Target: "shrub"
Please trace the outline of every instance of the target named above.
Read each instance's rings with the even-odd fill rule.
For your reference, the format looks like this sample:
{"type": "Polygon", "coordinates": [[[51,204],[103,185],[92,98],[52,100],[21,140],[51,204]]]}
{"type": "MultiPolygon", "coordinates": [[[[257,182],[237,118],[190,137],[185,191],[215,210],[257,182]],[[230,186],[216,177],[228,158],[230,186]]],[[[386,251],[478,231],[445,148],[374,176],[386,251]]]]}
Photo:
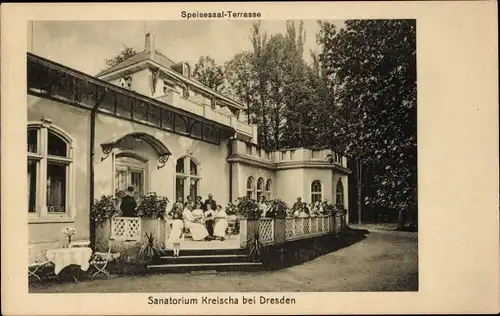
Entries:
{"type": "Polygon", "coordinates": [[[238,197],[235,204],[236,213],[241,216],[245,217],[249,219],[256,219],[260,217],[260,212],[258,207],[258,203],[254,200],[247,197],[238,197]]]}
{"type": "Polygon", "coordinates": [[[138,251],[138,259],[147,264],[151,264],[160,258],[160,256],[164,255],[165,253],[161,246],[157,241],[153,233],[146,233],[144,240],[140,243],[140,247],[138,251]]]}
{"type": "Polygon", "coordinates": [[[100,224],[113,217],[117,215],[118,213],[117,205],[115,196],[110,195],[102,195],[99,200],[95,200],[91,210],[91,217],[95,223],[100,224]]]}
{"type": "Polygon", "coordinates": [[[163,219],[166,213],[166,209],[169,202],[168,198],[157,195],[155,192],[151,192],[146,194],[147,195],[142,196],[141,201],[137,208],[137,215],[144,219],[155,219],[159,218],[163,219]]]}

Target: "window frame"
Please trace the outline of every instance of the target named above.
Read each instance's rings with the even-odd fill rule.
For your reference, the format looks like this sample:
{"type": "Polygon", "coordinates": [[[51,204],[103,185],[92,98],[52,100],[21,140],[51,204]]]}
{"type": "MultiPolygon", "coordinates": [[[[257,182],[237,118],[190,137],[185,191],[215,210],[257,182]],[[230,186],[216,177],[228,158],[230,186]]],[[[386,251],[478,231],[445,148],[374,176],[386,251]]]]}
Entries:
{"type": "Polygon", "coordinates": [[[252,176],[254,175],[251,175],[247,177],[246,186],[246,190],[245,188],[246,194],[246,196],[251,199],[255,199],[255,192],[256,186],[255,177],[252,176]],[[249,184],[251,179],[251,185],[249,188],[249,184]],[[250,192],[250,197],[249,195],[250,192]]]}
{"type": "Polygon", "coordinates": [[[343,182],[341,178],[339,178],[336,185],[335,204],[340,205],[345,205],[344,194],[345,190],[343,182]],[[341,203],[339,203],[339,196],[341,197],[341,203]],[[341,190],[340,195],[339,192],[339,188],[341,188],[341,190]]]}
{"type": "Polygon", "coordinates": [[[256,187],[256,199],[258,200],[261,198],[259,197],[264,195],[265,198],[265,183],[263,178],[261,177],[260,176],[257,180],[256,187]]]}
{"type": "MultiPolygon", "coordinates": [[[[195,180],[196,190],[196,196],[203,196],[202,191],[202,165],[198,159],[191,155],[185,155],[177,158],[174,165],[175,175],[174,195],[176,200],[180,197],[177,191],[177,181],[182,179],[183,183],[183,189],[182,196],[184,202],[187,198],[191,193],[191,182],[195,180]],[[182,173],[177,171],[177,166],[180,159],[183,159],[184,165],[184,169],[182,173]],[[195,163],[196,167],[197,174],[191,174],[191,163],[195,163]]],[[[197,197],[192,197],[194,201],[197,197]]]]}
{"type": "Polygon", "coordinates": [[[145,157],[134,152],[127,150],[123,150],[114,154],[113,179],[113,191],[115,196],[120,190],[126,192],[126,188],[119,188],[116,179],[118,169],[121,170],[126,171],[126,179],[127,187],[132,184],[132,172],[138,172],[142,173],[142,193],[136,188],[133,189],[141,194],[149,193],[149,160],[145,157]]]}
{"type": "Polygon", "coordinates": [[[74,222],[76,214],[74,200],[75,195],[74,170],[74,141],[66,131],[52,124],[50,120],[46,119],[42,121],[32,122],[28,122],[26,130],[37,130],[37,153],[32,153],[27,147],[27,162],[32,161],[36,163],[35,207],[34,211],[30,213],[29,206],[29,192],[27,203],[28,223],[65,222],[74,222]],[[64,212],[49,212],[48,199],[48,168],[49,164],[56,164],[63,165],[65,169],[64,208],[64,212]],[[49,133],[56,136],[66,144],[66,156],[57,156],[48,154],[48,149],[49,133]]]}
{"type": "Polygon", "coordinates": [[[310,203],[314,203],[318,201],[323,201],[323,183],[319,180],[312,180],[310,186],[310,203]],[[319,191],[314,191],[314,186],[315,184],[319,184],[319,191]],[[315,196],[316,198],[319,194],[319,200],[314,198],[315,196]]]}
{"type": "Polygon", "coordinates": [[[265,183],[266,200],[271,200],[272,190],[272,181],[271,179],[267,179],[265,183]]]}

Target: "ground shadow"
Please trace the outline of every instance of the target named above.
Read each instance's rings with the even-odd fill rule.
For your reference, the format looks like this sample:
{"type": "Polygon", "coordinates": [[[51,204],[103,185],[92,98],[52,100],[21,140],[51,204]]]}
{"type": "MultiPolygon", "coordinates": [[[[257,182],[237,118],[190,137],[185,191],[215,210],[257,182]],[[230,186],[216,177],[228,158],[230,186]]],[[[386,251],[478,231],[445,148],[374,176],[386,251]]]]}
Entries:
{"type": "Polygon", "coordinates": [[[314,238],[288,242],[280,245],[274,245],[266,247],[261,251],[261,259],[266,270],[274,270],[286,268],[307,262],[316,258],[352,245],[365,239],[370,231],[363,229],[356,229],[348,228],[337,234],[327,235],[314,238]]]}

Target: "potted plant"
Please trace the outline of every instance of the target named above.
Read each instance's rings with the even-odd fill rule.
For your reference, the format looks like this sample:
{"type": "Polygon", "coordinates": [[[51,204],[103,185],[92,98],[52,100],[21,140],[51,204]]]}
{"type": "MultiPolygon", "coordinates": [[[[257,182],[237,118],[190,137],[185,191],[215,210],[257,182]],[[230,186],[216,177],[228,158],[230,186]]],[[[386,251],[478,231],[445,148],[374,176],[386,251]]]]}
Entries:
{"type": "Polygon", "coordinates": [[[268,214],[271,213],[271,217],[285,218],[287,213],[288,208],[287,204],[283,201],[279,199],[275,199],[270,201],[270,203],[272,210],[271,212],[268,212],[268,214]]]}
{"type": "Polygon", "coordinates": [[[150,192],[142,196],[139,204],[137,207],[137,216],[143,219],[164,219],[169,201],[168,198],[158,195],[154,192],[150,192]]]}
{"type": "Polygon", "coordinates": [[[110,224],[111,226],[110,219],[118,215],[119,213],[117,206],[117,200],[114,196],[110,195],[102,195],[100,199],[95,200],[91,210],[91,217],[96,225],[96,229],[95,246],[100,251],[106,251],[108,247],[108,242],[110,238],[111,233],[110,224]]]}
{"type": "Polygon", "coordinates": [[[137,207],[137,216],[141,218],[142,224],[143,232],[155,232],[157,237],[159,238],[161,229],[160,225],[160,221],[165,221],[166,210],[169,202],[168,198],[158,195],[154,192],[150,192],[142,196],[139,204],[137,207]]]}
{"type": "Polygon", "coordinates": [[[98,225],[105,223],[109,219],[117,215],[118,211],[116,204],[116,198],[111,195],[102,195],[99,200],[95,200],[91,210],[91,217],[94,222],[98,225]]]}
{"type": "Polygon", "coordinates": [[[75,228],[69,227],[66,228],[62,230],[63,233],[67,239],[68,243],[62,246],[65,248],[66,248],[70,247],[71,243],[72,235],[73,237],[76,233],[76,232],[75,228]]]}
{"type": "Polygon", "coordinates": [[[236,201],[235,206],[236,212],[238,216],[251,220],[254,219],[258,219],[260,215],[258,204],[256,201],[247,197],[239,197],[236,201]]]}
{"type": "Polygon", "coordinates": [[[137,256],[140,261],[147,265],[155,262],[163,255],[165,255],[165,253],[161,246],[158,242],[153,233],[145,233],[145,238],[141,241],[137,256]]]}

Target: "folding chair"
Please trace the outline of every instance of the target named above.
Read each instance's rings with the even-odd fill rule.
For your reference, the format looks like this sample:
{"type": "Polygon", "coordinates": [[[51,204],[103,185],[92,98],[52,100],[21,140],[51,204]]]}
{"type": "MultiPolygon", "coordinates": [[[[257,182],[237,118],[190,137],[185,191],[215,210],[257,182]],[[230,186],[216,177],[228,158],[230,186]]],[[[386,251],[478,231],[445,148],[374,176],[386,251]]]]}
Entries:
{"type": "Polygon", "coordinates": [[[41,269],[51,262],[51,261],[47,259],[46,255],[45,251],[35,256],[30,253],[29,255],[28,268],[28,278],[31,276],[37,279],[41,282],[41,278],[38,274],[40,269],[41,269]]]}
{"type": "Polygon", "coordinates": [[[120,253],[112,253],[112,247],[110,244],[109,247],[108,252],[94,252],[91,258],[90,263],[97,271],[91,276],[91,279],[95,279],[93,278],[100,273],[105,274],[109,280],[110,276],[110,272],[106,270],[108,263],[120,257],[120,253]]]}

